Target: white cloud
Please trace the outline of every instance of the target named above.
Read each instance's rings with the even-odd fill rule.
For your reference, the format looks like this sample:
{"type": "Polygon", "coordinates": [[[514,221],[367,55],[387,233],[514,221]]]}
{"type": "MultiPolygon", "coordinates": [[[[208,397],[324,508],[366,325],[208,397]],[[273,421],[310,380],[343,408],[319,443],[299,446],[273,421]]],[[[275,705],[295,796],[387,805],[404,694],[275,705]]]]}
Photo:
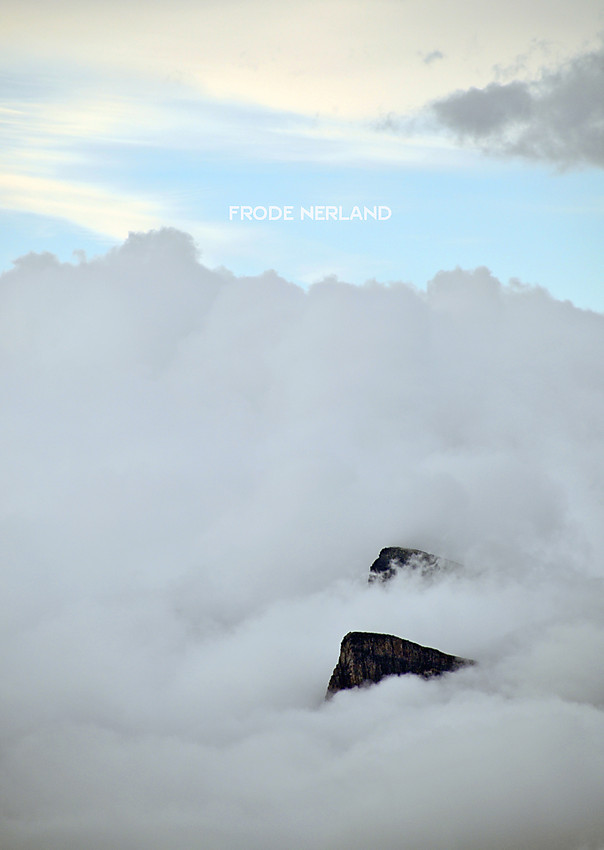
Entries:
{"type": "Polygon", "coordinates": [[[0,501],[5,653],[3,667],[2,846],[32,850],[212,848],[389,848],[431,848],[567,850],[604,845],[600,793],[604,777],[604,703],[597,671],[603,641],[602,524],[604,317],[555,301],[544,290],[502,285],[487,270],[439,272],[424,294],[404,285],[354,287],[329,280],[305,292],[271,272],[246,280],[200,266],[190,237],[169,230],[134,236],[104,257],[75,266],[59,264],[51,255],[29,255],[0,279],[2,494],[0,501]],[[322,703],[341,638],[350,629],[385,631],[479,660],[478,666],[437,682],[402,678],[322,703]],[[465,574],[428,585],[403,576],[384,587],[366,585],[367,570],[382,545],[416,545],[466,563],[465,574]]]}

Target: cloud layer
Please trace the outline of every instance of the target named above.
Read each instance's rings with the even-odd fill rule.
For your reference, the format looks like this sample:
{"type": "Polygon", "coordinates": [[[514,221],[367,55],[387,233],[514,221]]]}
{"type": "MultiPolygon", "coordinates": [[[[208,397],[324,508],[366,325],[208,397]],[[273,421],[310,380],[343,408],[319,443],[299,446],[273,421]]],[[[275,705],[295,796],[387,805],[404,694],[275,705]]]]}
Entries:
{"type": "Polygon", "coordinates": [[[48,255],[28,255],[0,280],[3,497],[1,504],[5,658],[2,671],[2,845],[9,850],[220,848],[428,848],[574,850],[604,847],[600,799],[604,778],[602,529],[604,317],[553,300],[545,290],[498,282],[487,270],[439,272],[423,293],[403,284],[355,286],[329,279],[305,292],[272,272],[246,279],[200,265],[190,237],[168,230],[132,237],[106,256],[72,267],[48,255]],[[352,629],[388,632],[479,661],[478,666],[436,682],[402,678],[322,702],[343,634],[352,629]],[[427,585],[402,576],[386,587],[367,586],[367,571],[381,546],[397,544],[425,548],[466,564],[464,572],[427,585]]]}
{"type": "Polygon", "coordinates": [[[562,166],[591,165],[604,167],[604,48],[577,56],[555,72],[546,72],[534,83],[516,81],[505,84],[492,83],[485,87],[458,91],[435,102],[432,108],[439,122],[457,135],[461,141],[471,140],[488,153],[518,156],[529,159],[550,161],[562,166]]]}

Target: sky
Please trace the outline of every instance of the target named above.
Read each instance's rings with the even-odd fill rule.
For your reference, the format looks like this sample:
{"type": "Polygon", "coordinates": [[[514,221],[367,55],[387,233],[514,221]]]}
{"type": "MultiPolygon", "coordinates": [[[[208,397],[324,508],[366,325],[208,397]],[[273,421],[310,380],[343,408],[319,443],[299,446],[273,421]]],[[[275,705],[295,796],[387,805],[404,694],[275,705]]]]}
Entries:
{"type": "Polygon", "coordinates": [[[416,2],[412,0],[296,1],[285,8],[271,0],[212,2],[87,2],[72,0],[56,3],[4,1],[1,14],[0,102],[2,125],[0,176],[0,269],[8,269],[21,253],[48,250],[66,261],[82,250],[93,257],[135,233],[168,226],[193,234],[209,267],[226,266],[238,274],[259,274],[270,268],[305,287],[331,274],[356,285],[369,280],[409,282],[422,288],[441,269],[488,267],[504,281],[517,278],[587,309],[604,310],[601,241],[603,205],[602,120],[604,4],[598,0],[519,2],[416,2]],[[338,205],[388,205],[393,212],[388,222],[230,221],[229,206],[338,205]]]}
{"type": "Polygon", "coordinates": [[[0,844],[4,850],[367,850],[604,850],[604,682],[604,529],[602,221],[604,5],[596,2],[305,2],[41,2],[4,0],[0,14],[2,140],[0,174],[0,594],[4,602],[0,664],[0,844]],[[405,676],[324,699],[343,636],[350,631],[384,632],[478,662],[439,680],[405,676]],[[385,585],[368,584],[369,566],[386,545],[420,548],[462,565],[432,579],[402,575],[385,585]],[[231,205],[259,207],[390,207],[386,220],[228,220],[231,205]]]}

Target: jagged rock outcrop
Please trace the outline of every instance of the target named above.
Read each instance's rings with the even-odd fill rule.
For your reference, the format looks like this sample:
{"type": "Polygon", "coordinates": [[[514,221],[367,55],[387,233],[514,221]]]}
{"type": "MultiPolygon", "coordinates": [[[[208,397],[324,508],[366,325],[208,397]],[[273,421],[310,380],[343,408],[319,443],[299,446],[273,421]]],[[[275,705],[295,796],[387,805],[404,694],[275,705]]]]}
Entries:
{"type": "Polygon", "coordinates": [[[331,697],[338,691],[379,682],[386,676],[412,674],[428,678],[457,670],[462,667],[475,664],[472,660],[446,654],[436,649],[426,647],[392,635],[362,632],[350,632],[342,640],[339,659],[329,682],[326,697],[331,697]]]}
{"type": "Polygon", "coordinates": [[[417,571],[423,576],[433,576],[438,573],[451,571],[461,566],[457,563],[417,549],[398,547],[388,547],[381,550],[379,556],[370,567],[369,582],[380,581],[384,582],[391,578],[400,570],[404,569],[412,571],[417,571]]]}

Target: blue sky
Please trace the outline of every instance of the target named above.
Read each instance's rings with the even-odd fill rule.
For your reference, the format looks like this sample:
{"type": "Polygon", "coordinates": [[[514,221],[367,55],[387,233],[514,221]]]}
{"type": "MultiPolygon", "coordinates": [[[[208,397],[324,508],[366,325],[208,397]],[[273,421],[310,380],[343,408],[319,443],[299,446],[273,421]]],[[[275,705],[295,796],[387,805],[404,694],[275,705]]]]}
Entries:
{"type": "Polygon", "coordinates": [[[3,161],[0,170],[0,270],[28,251],[50,251],[69,262],[79,250],[93,256],[124,240],[129,232],[172,226],[194,234],[206,265],[224,265],[239,274],[257,274],[270,267],[303,286],[330,274],[351,282],[402,280],[421,287],[441,269],[487,267],[503,281],[517,278],[585,308],[604,310],[601,236],[604,210],[601,121],[595,102],[604,98],[600,68],[604,4],[585,1],[569,23],[570,3],[537,3],[518,31],[516,4],[490,4],[488,17],[478,3],[467,3],[453,19],[443,0],[423,4],[365,3],[296,3],[287,21],[272,2],[192,5],[183,0],[174,6],[106,3],[101,10],[73,0],[51,10],[39,3],[7,4],[6,48],[0,71],[3,161]],[[387,204],[393,213],[388,222],[228,222],[228,205],[387,204]],[[507,112],[503,122],[497,116],[517,86],[532,100],[529,120],[507,112]],[[576,118],[575,76],[588,104],[589,119],[576,118]],[[456,110],[453,94],[469,97],[478,90],[484,97],[475,110],[469,100],[456,110]],[[445,103],[445,121],[434,118],[433,102],[445,103]],[[585,56],[596,57],[588,69],[579,62],[585,56]],[[479,129],[489,115],[489,132],[479,129]]]}

